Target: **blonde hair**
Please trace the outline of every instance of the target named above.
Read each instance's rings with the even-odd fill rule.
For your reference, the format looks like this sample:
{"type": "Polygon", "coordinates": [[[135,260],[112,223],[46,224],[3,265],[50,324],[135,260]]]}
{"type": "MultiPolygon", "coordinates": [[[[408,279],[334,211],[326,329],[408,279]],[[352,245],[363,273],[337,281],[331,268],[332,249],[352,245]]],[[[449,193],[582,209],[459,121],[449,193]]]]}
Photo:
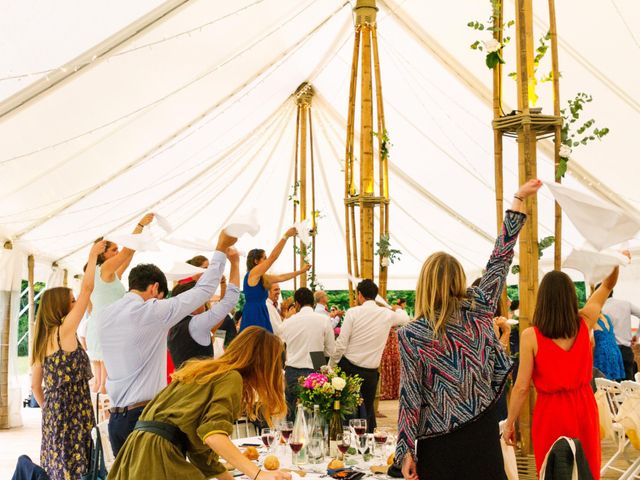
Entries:
{"type": "Polygon", "coordinates": [[[42,363],[45,357],[48,343],[56,328],[59,328],[65,316],[69,313],[71,306],[71,289],[64,287],[56,287],[45,290],[40,301],[36,316],[35,325],[34,339],[32,347],[32,364],[37,363],[42,363]]]}
{"type": "Polygon", "coordinates": [[[231,342],[223,355],[217,359],[197,360],[188,361],[182,368],[172,374],[172,379],[186,384],[195,382],[201,384],[209,382],[213,379],[230,371],[235,370],[240,373],[243,379],[242,404],[243,410],[250,418],[255,419],[259,410],[269,424],[272,416],[279,415],[286,412],[286,404],[284,396],[284,383],[282,369],[282,358],[284,347],[280,339],[263,328],[253,326],[247,328],[231,342]]]}
{"type": "Polygon", "coordinates": [[[467,299],[466,278],[464,271],[460,263],[452,256],[443,252],[437,252],[428,257],[422,267],[416,288],[415,307],[415,319],[424,317],[426,321],[431,323],[435,337],[444,332],[447,324],[458,318],[462,302],[467,299]]]}

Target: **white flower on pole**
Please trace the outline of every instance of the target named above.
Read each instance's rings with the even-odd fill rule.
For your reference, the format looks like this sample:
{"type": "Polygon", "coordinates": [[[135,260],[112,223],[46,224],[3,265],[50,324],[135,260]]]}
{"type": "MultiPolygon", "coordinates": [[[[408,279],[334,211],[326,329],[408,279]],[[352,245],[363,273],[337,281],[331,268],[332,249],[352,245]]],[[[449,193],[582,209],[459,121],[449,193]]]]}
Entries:
{"type": "Polygon", "coordinates": [[[571,148],[566,145],[561,145],[559,153],[560,157],[565,158],[569,158],[571,154],[572,151],[571,148]]]}
{"type": "Polygon", "coordinates": [[[499,51],[502,47],[501,43],[496,40],[497,39],[491,38],[490,40],[482,42],[485,48],[488,53],[491,53],[499,51]]]}
{"type": "Polygon", "coordinates": [[[390,262],[388,257],[382,257],[381,260],[381,265],[384,267],[388,267],[390,262]]]}
{"type": "Polygon", "coordinates": [[[333,387],[336,391],[341,391],[345,388],[346,384],[346,381],[342,378],[337,376],[332,379],[331,383],[333,387]]]}

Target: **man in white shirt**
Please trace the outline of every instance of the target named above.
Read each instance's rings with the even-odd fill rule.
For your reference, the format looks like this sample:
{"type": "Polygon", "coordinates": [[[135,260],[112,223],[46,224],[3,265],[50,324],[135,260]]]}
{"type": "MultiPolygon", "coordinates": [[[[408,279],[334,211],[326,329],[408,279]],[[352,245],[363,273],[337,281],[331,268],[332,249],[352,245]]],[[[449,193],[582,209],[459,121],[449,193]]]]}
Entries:
{"type": "Polygon", "coordinates": [[[323,314],[329,316],[331,320],[332,326],[334,328],[339,324],[341,316],[345,313],[337,309],[333,309],[329,312],[328,305],[328,295],[323,290],[319,290],[314,293],[315,304],[315,312],[323,314]]]}
{"type": "Polygon", "coordinates": [[[365,279],[356,286],[358,306],[352,308],[347,311],[336,344],[335,352],[331,357],[331,366],[337,365],[348,375],[358,374],[363,380],[361,392],[366,413],[368,431],[372,433],[376,425],[374,402],[379,376],[378,371],[382,355],[391,327],[404,325],[409,322],[410,318],[405,311],[395,306],[391,309],[379,306],[375,301],[378,291],[377,285],[371,280],[365,279]]]}
{"type": "Polygon", "coordinates": [[[305,376],[313,372],[313,365],[309,352],[324,352],[325,357],[329,357],[334,353],[335,343],[332,326],[328,317],[313,311],[314,295],[308,288],[300,288],[293,295],[298,312],[282,324],[281,338],[286,346],[285,378],[286,382],[286,397],[288,408],[287,419],[291,419],[295,416],[296,398],[299,376],[305,376]]]}
{"type": "Polygon", "coordinates": [[[621,352],[625,370],[626,380],[634,380],[634,375],[635,365],[633,353],[631,348],[636,342],[636,338],[632,336],[631,323],[631,315],[640,318],[640,308],[627,301],[611,297],[613,290],[602,308],[602,313],[608,316],[612,322],[617,344],[621,352]]]}
{"type": "Polygon", "coordinates": [[[281,291],[281,289],[278,283],[275,282],[271,284],[269,291],[269,295],[266,301],[266,303],[273,332],[276,336],[280,336],[281,331],[283,323],[282,319],[279,312],[278,303],[281,291]]]}
{"type": "Polygon", "coordinates": [[[238,240],[223,233],[219,237],[217,247],[209,266],[193,288],[175,297],[163,299],[167,292],[166,277],[157,266],[150,264],[141,264],[132,269],[129,275],[129,292],[100,313],[99,332],[102,345],[105,365],[108,369],[107,388],[111,401],[109,424],[109,436],[115,456],[132,431],[146,404],[161,390],[166,386],[166,356],[168,331],[190,313],[210,299],[217,289],[223,272],[228,250],[238,240]]]}

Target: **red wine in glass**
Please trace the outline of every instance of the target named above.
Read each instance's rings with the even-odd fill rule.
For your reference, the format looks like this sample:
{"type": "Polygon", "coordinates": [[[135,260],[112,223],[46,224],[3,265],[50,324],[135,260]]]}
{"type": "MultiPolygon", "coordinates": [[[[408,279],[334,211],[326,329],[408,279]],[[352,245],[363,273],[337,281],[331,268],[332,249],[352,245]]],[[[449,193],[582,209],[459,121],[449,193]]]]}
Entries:
{"type": "Polygon", "coordinates": [[[292,429],[281,429],[281,433],[284,439],[287,440],[288,440],[293,431],[292,429]]]}
{"type": "Polygon", "coordinates": [[[356,426],[358,427],[354,427],[355,433],[359,436],[361,436],[365,434],[366,432],[366,427],[356,426]]]}
{"type": "Polygon", "coordinates": [[[261,438],[263,443],[268,449],[274,440],[274,435],[272,434],[269,434],[265,435],[261,435],[263,436],[261,438]]]}
{"type": "Polygon", "coordinates": [[[374,439],[375,443],[380,445],[385,443],[387,439],[387,435],[383,434],[374,434],[374,439]]]}
{"type": "Polygon", "coordinates": [[[350,447],[351,446],[343,443],[338,443],[337,446],[338,450],[343,454],[345,454],[349,449],[350,447]]]}
{"type": "Polygon", "coordinates": [[[303,445],[303,443],[302,442],[292,441],[289,444],[290,447],[293,453],[296,454],[302,449],[303,445]]]}

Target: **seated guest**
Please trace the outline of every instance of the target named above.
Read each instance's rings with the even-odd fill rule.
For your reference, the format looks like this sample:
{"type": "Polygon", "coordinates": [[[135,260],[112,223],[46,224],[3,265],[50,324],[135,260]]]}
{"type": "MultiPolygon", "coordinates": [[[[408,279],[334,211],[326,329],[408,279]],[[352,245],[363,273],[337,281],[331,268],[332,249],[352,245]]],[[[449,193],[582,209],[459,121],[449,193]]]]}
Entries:
{"type": "Polygon", "coordinates": [[[143,479],[164,480],[217,478],[224,480],[232,478],[218,458],[222,457],[249,478],[259,480],[291,480],[291,475],[285,472],[263,470],[242,454],[229,438],[233,431],[233,422],[245,413],[252,419],[256,418],[258,407],[266,419],[285,411],[283,380],[280,361],[283,351],[282,343],[277,337],[258,327],[251,327],[242,332],[219,359],[189,361],[173,375],[173,382],[163,390],[148,404],[117,458],[108,476],[108,480],[143,479]]]}
{"type": "Polygon", "coordinates": [[[240,325],[240,332],[249,326],[255,325],[266,329],[270,332],[274,333],[266,303],[269,293],[269,289],[272,283],[286,281],[304,273],[309,270],[310,266],[306,265],[297,271],[279,275],[271,275],[266,273],[279,257],[288,239],[296,235],[296,229],[292,226],[283,236],[276,245],[268,257],[263,249],[252,249],[247,256],[247,271],[243,284],[243,290],[246,301],[243,312],[243,319],[240,325]]]}
{"type": "Polygon", "coordinates": [[[331,360],[331,365],[337,365],[348,375],[358,374],[363,380],[361,388],[361,393],[366,411],[367,427],[369,432],[373,432],[376,426],[374,403],[379,376],[378,370],[390,330],[394,326],[406,325],[410,320],[406,312],[396,306],[391,309],[379,306],[375,301],[378,291],[377,285],[371,280],[365,279],[356,286],[358,306],[352,308],[347,311],[338,337],[336,341],[336,348],[331,360]]]}
{"type": "Polygon", "coordinates": [[[288,411],[287,418],[293,419],[295,415],[297,387],[297,381],[300,376],[305,376],[313,372],[313,364],[310,357],[309,352],[322,351],[326,357],[330,357],[334,352],[335,342],[332,328],[328,317],[313,311],[314,295],[308,288],[299,288],[294,295],[296,306],[299,311],[283,323],[282,331],[280,336],[286,346],[285,378],[286,382],[286,396],[288,411]]]}
{"type": "Polygon", "coordinates": [[[275,282],[270,285],[269,291],[269,295],[266,301],[270,321],[272,329],[274,334],[279,335],[282,327],[282,318],[279,311],[278,304],[280,296],[281,291],[279,283],[275,282]]]}
{"type": "MultiPolygon", "coordinates": [[[[228,314],[238,301],[239,295],[239,257],[237,252],[234,248],[227,250],[227,257],[231,263],[230,284],[220,302],[216,303],[208,310],[203,304],[192,312],[169,330],[167,342],[174,366],[179,369],[185,361],[195,358],[213,358],[213,346],[211,336],[211,331],[225,320],[228,314]]],[[[175,287],[172,292],[172,298],[183,294],[196,286],[196,282],[189,282],[175,287]]],[[[220,263],[219,267],[223,270],[224,264],[220,263]]]]}
{"type": "Polygon", "coordinates": [[[507,480],[500,443],[496,400],[504,388],[511,364],[493,329],[493,319],[508,273],[518,235],[525,222],[524,199],[535,194],[541,186],[541,181],[531,180],[522,186],[514,198],[511,209],[505,214],[502,232],[497,239],[486,269],[477,287],[468,288],[463,267],[457,259],[444,252],[438,252],[429,256],[422,266],[416,290],[415,321],[398,330],[401,365],[400,397],[398,419],[398,439],[395,457],[395,465],[402,464],[403,477],[408,480],[427,479],[507,480]]]}
{"type": "Polygon", "coordinates": [[[109,435],[113,451],[116,455],[134,426],[144,407],[166,384],[166,351],[168,330],[183,318],[209,300],[218,287],[226,257],[225,253],[237,240],[222,231],[210,266],[192,289],[176,297],[162,300],[167,293],[166,277],[156,265],[144,264],[136,266],[128,275],[129,292],[102,312],[100,336],[103,342],[104,358],[108,373],[107,388],[112,406],[109,421],[109,435]]]}
{"type": "Polygon", "coordinates": [[[332,322],[332,327],[335,328],[339,323],[341,316],[345,313],[335,308],[328,309],[328,295],[323,290],[319,290],[314,293],[315,305],[315,312],[320,313],[326,315],[330,317],[332,322]]]}

